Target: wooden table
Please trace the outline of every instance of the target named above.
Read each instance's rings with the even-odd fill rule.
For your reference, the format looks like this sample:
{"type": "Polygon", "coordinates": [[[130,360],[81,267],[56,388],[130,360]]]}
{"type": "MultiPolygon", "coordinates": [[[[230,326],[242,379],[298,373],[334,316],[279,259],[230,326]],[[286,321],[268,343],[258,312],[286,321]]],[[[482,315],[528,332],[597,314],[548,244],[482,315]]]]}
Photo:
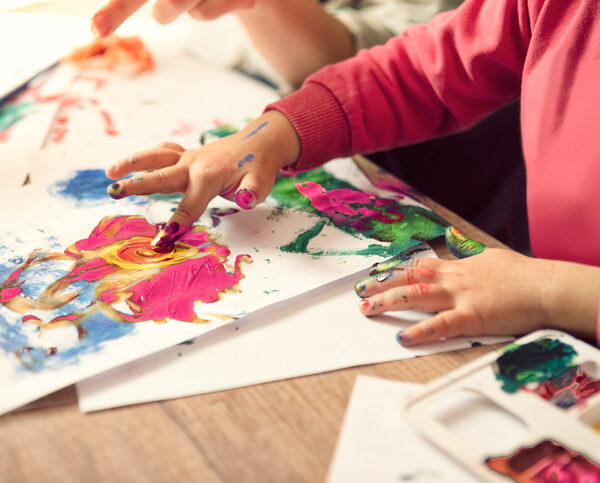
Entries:
{"type": "MultiPolygon", "coordinates": [[[[304,481],[316,483],[325,479],[347,404],[357,373],[412,382],[426,382],[501,345],[480,347],[400,361],[353,368],[210,394],[116,409],[89,414],[79,413],[73,386],[65,389],[0,418],[0,482],[44,481],[68,482],[117,481],[288,482],[304,481]]],[[[491,246],[503,245],[429,199],[429,205],[466,234],[491,246]]],[[[433,247],[441,258],[453,258],[442,241],[433,247]]]]}
{"type": "MultiPolygon", "coordinates": [[[[347,404],[357,373],[412,382],[426,382],[499,346],[498,344],[400,361],[346,369],[327,373],[210,394],[116,409],[89,414],[81,414],[77,407],[74,386],[67,388],[0,418],[0,482],[145,482],[179,481],[226,482],[319,482],[325,479],[347,404]]],[[[65,0],[42,3],[28,11],[78,13],[89,13],[98,2],[94,0],[65,0]]],[[[482,241],[488,246],[499,247],[500,243],[434,202],[428,201],[430,206],[469,236],[482,241]]],[[[433,246],[441,258],[452,258],[442,241],[433,246]]]]}

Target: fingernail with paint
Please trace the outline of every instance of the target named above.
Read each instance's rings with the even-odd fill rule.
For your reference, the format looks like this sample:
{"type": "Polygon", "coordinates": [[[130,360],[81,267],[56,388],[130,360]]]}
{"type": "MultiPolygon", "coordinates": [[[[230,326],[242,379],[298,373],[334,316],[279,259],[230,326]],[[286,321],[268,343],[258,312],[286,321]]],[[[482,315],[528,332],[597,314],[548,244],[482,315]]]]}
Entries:
{"type": "Polygon", "coordinates": [[[361,295],[366,289],[366,280],[361,280],[357,282],[354,287],[356,294],[362,297],[364,297],[365,296],[361,295]]]}
{"type": "Polygon", "coordinates": [[[445,230],[445,240],[448,248],[453,255],[460,259],[465,258],[482,253],[485,249],[485,245],[479,241],[473,240],[467,237],[459,230],[456,227],[450,226],[445,230]]]}
{"type": "Polygon", "coordinates": [[[151,245],[156,251],[169,251],[180,237],[186,232],[189,226],[183,226],[176,222],[171,222],[161,229],[154,239],[152,240],[151,245]]]}
{"type": "Polygon", "coordinates": [[[400,331],[396,334],[396,338],[399,344],[404,345],[402,346],[410,345],[411,341],[411,338],[402,331],[400,331]]]}
{"type": "Polygon", "coordinates": [[[365,299],[363,300],[362,301],[360,305],[363,311],[368,310],[370,309],[371,303],[369,299],[365,299]]]}
{"type": "Polygon", "coordinates": [[[107,192],[111,198],[116,199],[120,199],[126,196],[126,194],[121,184],[119,183],[114,183],[107,188],[107,192]]]}
{"type": "Polygon", "coordinates": [[[241,188],[236,191],[234,195],[234,199],[235,203],[243,209],[246,210],[252,209],[256,206],[257,194],[253,189],[249,188],[241,188]]]}

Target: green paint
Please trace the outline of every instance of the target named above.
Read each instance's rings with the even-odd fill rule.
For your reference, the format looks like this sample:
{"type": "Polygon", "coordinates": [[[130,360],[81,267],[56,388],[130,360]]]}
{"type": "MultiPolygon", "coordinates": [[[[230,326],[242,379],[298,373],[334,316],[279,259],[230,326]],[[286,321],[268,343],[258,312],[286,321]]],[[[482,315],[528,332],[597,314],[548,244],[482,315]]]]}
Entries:
{"type": "MultiPolygon", "coordinates": [[[[324,218],[317,233],[310,235],[315,231],[316,227],[301,235],[294,241],[280,248],[284,251],[298,253],[308,253],[314,256],[329,255],[356,255],[390,257],[420,243],[443,235],[448,224],[431,210],[409,205],[402,205],[391,199],[389,205],[377,206],[368,206],[371,210],[380,212],[385,215],[387,209],[393,208],[396,212],[401,214],[403,220],[388,224],[370,217],[359,228],[353,226],[359,219],[366,220],[363,215],[354,216],[325,213],[313,207],[310,199],[301,194],[295,185],[304,181],[316,182],[328,191],[336,189],[347,189],[360,191],[350,183],[336,178],[322,168],[307,172],[299,173],[294,176],[278,176],[270,196],[283,208],[301,211],[324,218]],[[308,242],[321,231],[325,224],[331,225],[359,239],[371,239],[385,244],[371,244],[367,249],[307,251],[308,242]]],[[[270,216],[275,220],[282,215],[274,211],[270,216]]],[[[393,212],[389,217],[395,217],[393,212]]]]}
{"type": "Polygon", "coordinates": [[[320,221],[313,226],[313,227],[297,236],[297,238],[292,242],[279,248],[284,252],[293,253],[308,253],[308,245],[310,241],[320,233],[325,225],[325,221],[320,221]]]}
{"type": "Polygon", "coordinates": [[[34,105],[33,101],[25,101],[23,102],[8,103],[0,106],[0,132],[12,126],[25,116],[34,105]]]}
{"type": "Polygon", "coordinates": [[[513,344],[508,345],[504,353],[496,360],[494,367],[496,378],[502,382],[502,389],[509,393],[514,393],[522,386],[531,382],[542,382],[550,380],[562,374],[570,368],[574,366],[573,359],[578,353],[570,346],[555,339],[544,339],[528,343],[523,345],[513,344]]]}
{"type": "Polygon", "coordinates": [[[144,178],[142,177],[137,176],[132,179],[133,182],[140,182],[144,180],[144,178]]]}

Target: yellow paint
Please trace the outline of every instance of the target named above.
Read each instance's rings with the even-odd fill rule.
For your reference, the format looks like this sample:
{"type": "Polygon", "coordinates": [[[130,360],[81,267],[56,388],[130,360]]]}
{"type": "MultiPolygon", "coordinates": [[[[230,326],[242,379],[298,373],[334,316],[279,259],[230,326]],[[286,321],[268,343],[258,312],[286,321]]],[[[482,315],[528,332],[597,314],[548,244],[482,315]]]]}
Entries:
{"type": "Polygon", "coordinates": [[[594,423],[593,427],[599,434],[600,432],[600,421],[596,421],[598,422],[594,423]]]}
{"type": "Polygon", "coordinates": [[[120,268],[134,270],[138,269],[157,268],[165,267],[179,263],[198,254],[199,252],[198,248],[185,244],[181,243],[176,244],[172,249],[167,252],[156,252],[150,245],[150,240],[145,237],[135,237],[130,239],[117,242],[103,249],[100,257],[109,263],[120,268]],[[122,250],[128,250],[127,257],[123,257],[122,250]]]}

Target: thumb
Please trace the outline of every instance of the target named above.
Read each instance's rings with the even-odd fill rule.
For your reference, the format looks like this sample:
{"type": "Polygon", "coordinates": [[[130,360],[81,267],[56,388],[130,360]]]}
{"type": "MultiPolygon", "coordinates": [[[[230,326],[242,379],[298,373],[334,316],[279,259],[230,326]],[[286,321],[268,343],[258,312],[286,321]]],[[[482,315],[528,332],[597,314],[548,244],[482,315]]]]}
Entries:
{"type": "Polygon", "coordinates": [[[274,184],[275,180],[275,174],[269,178],[251,172],[244,176],[233,196],[234,201],[241,209],[248,210],[253,208],[259,203],[265,200],[274,184]]]}

